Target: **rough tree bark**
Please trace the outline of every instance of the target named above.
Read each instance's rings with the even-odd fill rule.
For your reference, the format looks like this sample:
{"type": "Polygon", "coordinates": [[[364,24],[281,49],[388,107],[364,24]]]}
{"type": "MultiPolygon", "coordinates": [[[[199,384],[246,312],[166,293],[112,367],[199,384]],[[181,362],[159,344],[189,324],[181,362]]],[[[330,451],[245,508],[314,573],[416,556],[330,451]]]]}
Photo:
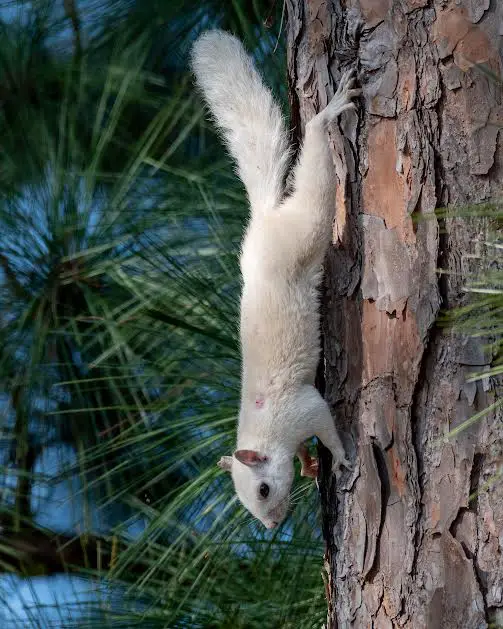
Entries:
{"type": "Polygon", "coordinates": [[[503,119],[501,87],[480,70],[480,63],[500,76],[503,3],[487,0],[288,0],[288,64],[293,123],[300,135],[308,119],[327,103],[342,69],[356,65],[363,96],[358,115],[349,112],[332,135],[334,162],[340,184],[335,202],[333,246],[328,258],[323,319],[326,397],[343,432],[355,469],[336,490],[328,476],[323,476],[324,522],[329,572],[329,628],[469,629],[503,625],[503,483],[486,483],[501,469],[503,458],[502,417],[488,416],[447,442],[441,437],[495,399],[494,385],[465,383],[470,370],[481,370],[491,361],[478,342],[442,332],[434,325],[440,307],[459,305],[463,299],[461,275],[472,263],[474,232],[466,221],[450,219],[442,226],[433,214],[436,207],[487,201],[502,194],[503,150],[498,126],[503,119]],[[459,275],[438,276],[439,266],[459,275]],[[468,497],[480,489],[476,500],[468,497]]]}

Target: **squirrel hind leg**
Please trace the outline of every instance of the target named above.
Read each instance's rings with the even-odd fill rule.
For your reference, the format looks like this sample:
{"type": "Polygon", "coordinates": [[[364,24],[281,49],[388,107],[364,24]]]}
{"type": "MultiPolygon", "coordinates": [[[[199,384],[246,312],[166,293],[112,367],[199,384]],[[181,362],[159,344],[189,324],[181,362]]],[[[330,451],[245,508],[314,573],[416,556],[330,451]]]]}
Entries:
{"type": "Polygon", "coordinates": [[[327,125],[336,120],[344,111],[348,110],[355,109],[354,99],[361,95],[362,91],[360,88],[353,88],[355,80],[353,69],[344,73],[341,78],[337,91],[329,103],[312,121],[318,120],[324,124],[327,125]]]}

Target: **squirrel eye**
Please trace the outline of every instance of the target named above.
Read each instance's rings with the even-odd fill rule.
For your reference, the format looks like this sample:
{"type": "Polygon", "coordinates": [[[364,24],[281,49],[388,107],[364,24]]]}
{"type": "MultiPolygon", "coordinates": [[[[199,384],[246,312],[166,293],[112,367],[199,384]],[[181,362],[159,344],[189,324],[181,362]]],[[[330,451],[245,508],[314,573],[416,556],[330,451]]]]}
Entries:
{"type": "Polygon", "coordinates": [[[269,494],[269,487],[266,483],[262,483],[260,486],[259,491],[260,495],[264,498],[267,498],[269,494]]]}

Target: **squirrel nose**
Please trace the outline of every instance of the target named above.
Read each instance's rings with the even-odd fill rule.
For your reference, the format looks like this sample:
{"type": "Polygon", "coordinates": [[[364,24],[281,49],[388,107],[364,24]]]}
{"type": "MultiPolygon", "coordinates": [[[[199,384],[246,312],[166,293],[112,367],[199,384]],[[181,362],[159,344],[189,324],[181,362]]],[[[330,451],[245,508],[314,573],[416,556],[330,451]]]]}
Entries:
{"type": "Polygon", "coordinates": [[[274,522],[270,522],[267,526],[267,528],[271,529],[275,528],[278,524],[277,522],[273,521],[274,522]]]}

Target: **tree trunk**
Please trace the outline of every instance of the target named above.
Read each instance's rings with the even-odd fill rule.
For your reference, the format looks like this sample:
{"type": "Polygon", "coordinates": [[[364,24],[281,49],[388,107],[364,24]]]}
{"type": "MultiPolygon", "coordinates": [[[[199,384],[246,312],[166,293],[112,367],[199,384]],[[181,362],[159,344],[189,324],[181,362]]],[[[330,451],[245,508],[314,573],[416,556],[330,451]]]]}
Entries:
{"type": "Polygon", "coordinates": [[[495,399],[494,383],[465,383],[470,371],[481,371],[491,360],[481,343],[439,330],[434,324],[440,309],[463,303],[462,276],[473,264],[475,223],[457,219],[438,221],[433,210],[439,207],[493,200],[502,193],[503,153],[498,124],[503,120],[500,85],[479,69],[479,63],[500,75],[500,35],[503,31],[503,3],[486,0],[288,0],[288,65],[293,122],[298,130],[326,104],[343,69],[356,65],[363,95],[359,112],[345,114],[331,137],[335,166],[340,184],[336,195],[333,246],[328,257],[323,309],[325,392],[355,467],[336,489],[327,474],[322,477],[323,522],[327,545],[329,607],[328,628],[470,629],[503,625],[503,484],[494,478],[503,467],[503,425],[501,416],[489,415],[447,441],[443,436],[495,399]],[[439,266],[457,275],[437,275],[439,266]]]}

